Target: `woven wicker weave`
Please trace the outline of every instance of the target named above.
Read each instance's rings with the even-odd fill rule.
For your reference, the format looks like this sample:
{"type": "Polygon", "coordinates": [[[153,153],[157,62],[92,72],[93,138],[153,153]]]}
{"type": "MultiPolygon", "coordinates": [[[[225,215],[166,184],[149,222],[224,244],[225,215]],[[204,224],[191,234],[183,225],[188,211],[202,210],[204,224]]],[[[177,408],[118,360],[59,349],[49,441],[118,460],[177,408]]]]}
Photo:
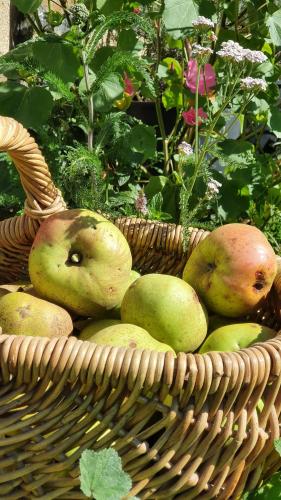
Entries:
{"type": "MultiPolygon", "coordinates": [[[[281,463],[272,443],[280,435],[279,424],[281,420],[281,337],[234,353],[179,354],[175,360],[171,354],[95,345],[70,338],[50,339],[1,335],[0,340],[0,499],[85,499],[80,491],[78,463],[82,450],[89,448],[96,450],[113,445],[121,456],[125,469],[134,480],[131,494],[143,499],[219,499],[238,498],[242,491],[257,485],[261,478],[278,469],[281,463]],[[259,411],[257,404],[262,397],[264,408],[259,411]],[[166,397],[169,393],[172,397],[171,407],[166,397]]],[[[0,269],[3,283],[25,275],[28,252],[41,219],[64,208],[64,202],[52,183],[48,169],[35,143],[21,125],[8,118],[0,118],[0,150],[7,151],[14,160],[27,196],[24,215],[1,222],[0,229],[1,262],[0,269]]],[[[116,223],[128,240],[132,250],[135,266],[143,272],[180,273],[188,256],[183,254],[181,227],[135,219],[119,219],[116,223]]],[[[269,298],[257,315],[258,320],[280,329],[280,301],[281,275],[279,272],[269,298]]],[[[189,252],[207,233],[192,228],[189,252]]]]}

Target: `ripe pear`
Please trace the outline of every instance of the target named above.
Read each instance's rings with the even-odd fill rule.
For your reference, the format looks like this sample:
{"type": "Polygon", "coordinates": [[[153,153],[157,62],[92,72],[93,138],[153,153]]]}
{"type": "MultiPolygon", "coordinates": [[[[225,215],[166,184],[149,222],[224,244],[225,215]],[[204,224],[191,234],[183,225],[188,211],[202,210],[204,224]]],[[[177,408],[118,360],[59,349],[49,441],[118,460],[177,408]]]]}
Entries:
{"type": "Polygon", "coordinates": [[[200,348],[199,352],[204,353],[212,351],[221,351],[225,352],[230,351],[234,351],[251,346],[252,344],[268,340],[276,336],[276,331],[268,327],[255,323],[235,323],[223,326],[213,331],[207,338],[200,348]]]}
{"type": "Polygon", "coordinates": [[[12,292],[0,297],[0,325],[5,334],[36,336],[49,337],[67,336],[71,334],[73,327],[72,320],[68,312],[56,305],[28,294],[23,292],[12,292]]]}
{"type": "MultiPolygon", "coordinates": [[[[111,317],[113,318],[120,319],[121,317],[121,305],[123,298],[122,296],[122,299],[118,305],[114,308],[112,310],[108,311],[107,317],[111,317]]],[[[137,279],[141,276],[137,271],[133,270],[132,270],[130,274],[128,284],[127,283],[127,288],[137,279]]],[[[124,295],[126,291],[127,290],[125,290],[124,295]]]]}
{"type": "Polygon", "coordinates": [[[263,233],[255,227],[238,223],[232,223],[220,227],[211,232],[208,236],[197,245],[187,262],[183,274],[183,279],[195,289],[204,302],[208,310],[227,317],[236,317],[243,316],[254,310],[268,293],[273,283],[277,270],[277,263],[275,254],[273,249],[263,233]]]}
{"type": "Polygon", "coordinates": [[[203,341],[207,333],[208,319],[207,313],[204,306],[200,301],[198,296],[192,287],[179,278],[173,276],[158,274],[147,274],[137,279],[128,289],[125,294],[121,307],[121,317],[122,321],[135,324],[145,329],[156,339],[169,345],[177,352],[188,352],[193,351],[199,347],[203,341]]]}
{"type": "Polygon", "coordinates": [[[120,346],[132,348],[154,350],[162,352],[171,352],[175,355],[174,349],[168,345],[158,341],[154,338],[145,330],[135,325],[119,322],[115,319],[115,324],[101,329],[97,331],[95,323],[86,327],[80,334],[79,338],[83,340],[87,340],[94,343],[122,347],[120,346]]]}
{"type": "Polygon", "coordinates": [[[113,319],[102,319],[104,320],[92,321],[94,320],[89,320],[82,330],[80,331],[79,335],[79,339],[82,340],[87,340],[95,334],[101,330],[105,329],[106,328],[120,324],[122,324],[121,320],[113,319]]]}
{"type": "Polygon", "coordinates": [[[89,210],[75,209],[61,212],[53,215],[44,220],[37,233],[29,257],[29,272],[32,283],[36,292],[44,298],[60,305],[78,315],[98,319],[106,316],[106,311],[118,305],[126,290],[132,263],[132,258],[129,246],[125,238],[121,232],[114,224],[98,214],[89,210]]]}

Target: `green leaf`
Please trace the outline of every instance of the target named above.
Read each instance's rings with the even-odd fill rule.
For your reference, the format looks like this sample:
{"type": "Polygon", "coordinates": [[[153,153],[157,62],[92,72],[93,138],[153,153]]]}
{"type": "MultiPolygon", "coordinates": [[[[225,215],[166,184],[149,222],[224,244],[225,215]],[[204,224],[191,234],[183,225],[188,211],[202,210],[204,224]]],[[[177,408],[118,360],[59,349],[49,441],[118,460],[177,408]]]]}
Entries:
{"type": "Polygon", "coordinates": [[[128,474],[123,471],[121,459],[113,448],[108,448],[97,452],[90,450],[83,451],[80,461],[80,471],[81,491],[88,497],[93,497],[97,500],[120,500],[123,496],[127,495],[132,486],[132,482],[128,474]]]}
{"type": "Polygon", "coordinates": [[[268,125],[274,134],[279,138],[281,137],[281,112],[279,109],[275,108],[272,108],[269,114],[268,125]]]}
{"type": "Polygon", "coordinates": [[[96,8],[102,12],[105,15],[111,14],[111,12],[121,10],[121,8],[123,4],[123,0],[97,0],[96,3],[96,8]]]}
{"type": "Polygon", "coordinates": [[[173,84],[167,87],[163,93],[162,97],[162,101],[164,106],[166,110],[169,110],[175,107],[179,107],[183,105],[183,92],[182,85],[178,83],[173,83],[173,84]]]}
{"type": "Polygon", "coordinates": [[[71,44],[64,42],[59,39],[56,41],[37,41],[33,46],[33,53],[35,57],[43,67],[55,74],[65,82],[74,82],[79,74],[80,62],[74,48],[71,44]]]}
{"type": "Polygon", "coordinates": [[[43,0],[12,0],[12,4],[14,4],[17,8],[20,11],[25,14],[34,12],[38,9],[41,4],[43,0]]]}
{"type": "Polygon", "coordinates": [[[142,161],[144,161],[155,156],[156,150],[156,139],[154,127],[142,124],[138,124],[132,128],[128,140],[131,147],[134,152],[142,154],[143,158],[142,161]]]}
{"type": "Polygon", "coordinates": [[[280,9],[276,11],[272,14],[272,15],[268,17],[266,23],[269,29],[270,36],[273,43],[277,46],[281,46],[281,9],[280,9]]]}
{"type": "Polygon", "coordinates": [[[276,451],[277,451],[280,456],[281,456],[281,439],[278,439],[274,440],[274,447],[276,451]]]}
{"type": "Polygon", "coordinates": [[[165,0],[165,6],[163,14],[163,18],[165,26],[170,35],[174,38],[180,38],[182,34],[182,29],[188,28],[192,27],[192,21],[196,19],[198,16],[199,11],[197,3],[193,0],[165,0]]]}
{"type": "Polygon", "coordinates": [[[252,492],[246,492],[242,498],[242,500],[277,500],[281,499],[281,486],[280,473],[276,473],[265,483],[258,489],[252,492]]]}
{"type": "Polygon", "coordinates": [[[114,101],[121,97],[123,94],[124,89],[120,79],[119,75],[115,74],[116,73],[111,73],[104,78],[100,83],[99,88],[93,95],[94,108],[100,112],[106,112],[110,110],[114,101]]]}
{"type": "Polygon", "coordinates": [[[220,143],[220,149],[225,158],[220,158],[220,163],[224,165],[234,165],[232,166],[246,165],[254,162],[254,146],[250,142],[228,139],[220,143]]]}
{"type": "Polygon", "coordinates": [[[37,87],[29,88],[20,84],[11,82],[7,82],[0,85],[0,114],[13,117],[23,124],[26,128],[32,128],[35,130],[39,130],[42,125],[47,121],[52,109],[53,101],[51,94],[45,88],[37,87]]]}

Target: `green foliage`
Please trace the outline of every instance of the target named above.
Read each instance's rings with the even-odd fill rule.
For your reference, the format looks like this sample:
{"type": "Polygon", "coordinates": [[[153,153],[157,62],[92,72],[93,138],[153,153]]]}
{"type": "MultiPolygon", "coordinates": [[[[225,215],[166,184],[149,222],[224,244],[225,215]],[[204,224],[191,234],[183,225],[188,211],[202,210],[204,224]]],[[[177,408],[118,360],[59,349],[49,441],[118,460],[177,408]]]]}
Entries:
{"type": "Polygon", "coordinates": [[[53,99],[50,93],[46,89],[39,87],[35,87],[29,88],[13,81],[0,84],[0,111],[2,115],[10,116],[16,119],[26,127],[38,130],[47,120],[51,112],[53,104],[53,99]],[[32,108],[32,113],[30,112],[30,108],[32,108]]]}
{"type": "Polygon", "coordinates": [[[32,48],[34,57],[42,67],[58,76],[62,80],[65,82],[73,82],[79,76],[79,69],[81,64],[77,53],[73,45],[59,38],[52,40],[40,40],[34,43],[32,48]]]}
{"type": "Polygon", "coordinates": [[[113,13],[106,18],[89,37],[87,44],[85,49],[87,62],[90,62],[93,57],[96,50],[99,42],[108,30],[124,28],[125,27],[132,27],[139,30],[145,34],[148,38],[153,40],[155,35],[150,23],[147,19],[141,17],[135,14],[126,12],[121,12],[113,13]]]}
{"type": "Polygon", "coordinates": [[[195,0],[165,0],[165,6],[163,14],[163,20],[166,28],[170,35],[174,38],[180,38],[182,35],[182,30],[192,27],[192,20],[196,19],[199,13],[198,4],[195,0]]]}
{"type": "Polygon", "coordinates": [[[281,9],[277,10],[273,13],[273,14],[268,17],[266,23],[269,29],[270,36],[272,43],[276,45],[277,46],[281,46],[281,9]]]}
{"type": "Polygon", "coordinates": [[[13,4],[22,12],[26,14],[27,13],[32,13],[36,11],[41,4],[43,0],[12,0],[12,4],[13,4]]]}
{"type": "Polygon", "coordinates": [[[80,461],[80,473],[81,489],[85,496],[99,500],[121,500],[129,491],[131,489],[132,483],[130,476],[123,471],[121,459],[116,451],[112,448],[108,448],[97,452],[89,450],[83,451],[80,461]]]}
{"type": "MultiPolygon", "coordinates": [[[[280,471],[274,474],[258,488],[256,490],[249,492],[245,492],[241,500],[275,500],[281,499],[281,480],[280,471]]],[[[281,439],[274,440],[274,448],[281,457],[281,439]]]]}

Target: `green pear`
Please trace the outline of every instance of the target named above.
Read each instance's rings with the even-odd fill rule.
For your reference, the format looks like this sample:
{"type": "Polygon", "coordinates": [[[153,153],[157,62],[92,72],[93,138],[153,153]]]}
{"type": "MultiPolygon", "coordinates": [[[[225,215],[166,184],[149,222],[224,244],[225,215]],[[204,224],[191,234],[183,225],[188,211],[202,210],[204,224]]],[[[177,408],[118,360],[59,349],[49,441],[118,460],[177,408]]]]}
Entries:
{"type": "Polygon", "coordinates": [[[200,346],[207,334],[208,319],[206,311],[198,296],[192,287],[179,278],[173,276],[160,274],[147,274],[139,278],[131,285],[126,292],[121,307],[121,318],[123,322],[135,324],[145,329],[156,339],[169,345],[177,352],[192,352],[200,346]]]}
{"type": "Polygon", "coordinates": [[[223,326],[222,326],[211,333],[207,338],[199,350],[200,353],[204,353],[212,351],[221,351],[225,352],[230,351],[234,351],[251,346],[252,344],[268,340],[276,336],[276,331],[268,327],[254,323],[235,323],[223,326]]]}
{"type": "Polygon", "coordinates": [[[56,303],[78,315],[99,319],[106,316],[106,312],[119,304],[125,292],[131,271],[132,257],[127,241],[119,229],[111,222],[100,215],[89,210],[74,209],[65,211],[52,215],[43,221],[36,235],[29,257],[29,274],[35,290],[41,297],[56,303]]]}
{"type": "Polygon", "coordinates": [[[72,319],[68,312],[61,307],[23,292],[12,292],[0,297],[0,325],[4,333],[9,334],[34,336],[51,337],[66,336],[70,335],[73,329],[72,319]]]}
{"type": "MultiPolygon", "coordinates": [[[[115,324],[98,330],[96,324],[88,325],[81,333],[79,337],[80,339],[89,341],[98,344],[109,345],[113,346],[153,350],[164,352],[171,352],[175,355],[174,351],[170,346],[158,341],[154,338],[144,329],[132,324],[128,324],[115,320],[111,320],[112,323],[115,322],[115,324]]],[[[97,323],[102,323],[102,321],[97,323]]]]}
{"type": "Polygon", "coordinates": [[[91,320],[88,320],[84,327],[80,332],[79,335],[79,339],[82,340],[89,340],[90,337],[100,331],[106,328],[120,324],[122,324],[121,320],[113,319],[104,319],[102,320],[95,321],[91,320]]]}
{"type": "MultiPolygon", "coordinates": [[[[109,311],[108,312],[107,317],[111,317],[113,318],[120,319],[121,317],[121,304],[124,296],[123,295],[122,299],[116,307],[109,311]]],[[[136,271],[134,270],[132,270],[130,274],[129,279],[127,286],[127,288],[142,275],[136,271]]],[[[127,290],[125,290],[124,295],[126,291],[127,290]]]]}

